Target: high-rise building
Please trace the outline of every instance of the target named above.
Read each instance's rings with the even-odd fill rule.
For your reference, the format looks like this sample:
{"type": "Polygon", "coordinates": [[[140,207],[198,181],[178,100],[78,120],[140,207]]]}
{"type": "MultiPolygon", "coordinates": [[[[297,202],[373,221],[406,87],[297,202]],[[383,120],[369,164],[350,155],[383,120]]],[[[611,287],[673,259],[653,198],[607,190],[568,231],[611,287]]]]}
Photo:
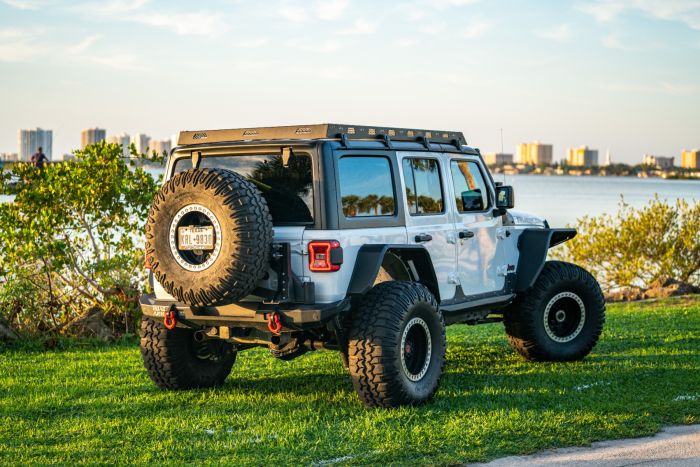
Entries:
{"type": "Polygon", "coordinates": [[[18,161],[18,153],[0,153],[0,161],[7,162],[11,162],[18,161]]]}
{"type": "Polygon", "coordinates": [[[667,157],[651,155],[644,155],[642,160],[642,164],[645,165],[652,166],[659,169],[669,169],[674,167],[674,157],[667,157]]]}
{"type": "Polygon", "coordinates": [[[484,153],[483,155],[485,163],[488,165],[500,165],[513,164],[513,154],[503,153],[484,153]]]}
{"type": "Polygon", "coordinates": [[[603,165],[606,166],[610,166],[612,163],[611,154],[609,148],[606,152],[605,159],[603,165]]]}
{"type": "Polygon", "coordinates": [[[52,130],[44,130],[40,128],[34,129],[21,129],[18,133],[18,148],[19,160],[24,161],[29,161],[34,153],[41,147],[44,153],[50,161],[52,158],[52,130]]]}
{"type": "Polygon", "coordinates": [[[96,128],[91,128],[85,129],[81,131],[81,149],[85,149],[86,146],[98,143],[106,139],[106,129],[96,128]]]}
{"type": "Polygon", "coordinates": [[[696,169],[700,168],[700,149],[687,150],[683,149],[681,157],[681,167],[686,168],[696,169]]]}
{"type": "Polygon", "coordinates": [[[171,147],[171,139],[166,139],[164,140],[151,140],[149,144],[149,152],[154,152],[160,156],[164,153],[169,154],[171,147]]]}
{"type": "Polygon", "coordinates": [[[123,156],[126,157],[130,157],[130,151],[131,137],[126,133],[122,133],[119,135],[112,135],[107,138],[107,142],[113,144],[119,144],[122,146],[123,156]]]}
{"type": "Polygon", "coordinates": [[[150,141],[150,137],[147,135],[138,133],[140,134],[133,135],[131,141],[134,145],[138,154],[144,154],[148,152],[149,145],[150,141]]]}
{"type": "Polygon", "coordinates": [[[587,146],[582,146],[577,148],[569,148],[567,152],[567,165],[572,166],[587,167],[598,166],[598,150],[589,149],[587,146]]]}
{"type": "Polygon", "coordinates": [[[538,141],[535,141],[531,143],[522,143],[518,145],[517,154],[518,162],[522,164],[533,165],[543,165],[552,163],[553,155],[553,146],[550,144],[545,144],[538,141]]]}

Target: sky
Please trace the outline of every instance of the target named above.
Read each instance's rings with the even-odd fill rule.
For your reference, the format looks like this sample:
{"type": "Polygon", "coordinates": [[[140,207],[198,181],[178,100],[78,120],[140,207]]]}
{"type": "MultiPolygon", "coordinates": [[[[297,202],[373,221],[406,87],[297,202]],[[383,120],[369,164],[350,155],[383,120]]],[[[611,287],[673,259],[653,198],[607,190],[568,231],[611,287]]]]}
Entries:
{"type": "Polygon", "coordinates": [[[505,152],[515,152],[517,143],[536,140],[554,144],[554,159],[564,158],[567,147],[586,145],[600,151],[601,162],[607,149],[615,162],[639,163],[644,153],[680,157],[680,150],[700,147],[700,0],[592,0],[584,1],[428,0],[390,1],[336,0],[214,0],[203,2],[140,0],[65,1],[45,0],[0,0],[0,152],[17,152],[17,129],[40,127],[54,130],[54,157],[80,146],[80,129],[97,126],[112,134],[141,132],[162,140],[183,130],[332,122],[463,131],[469,144],[486,152],[501,151],[501,129],[505,152]]]}

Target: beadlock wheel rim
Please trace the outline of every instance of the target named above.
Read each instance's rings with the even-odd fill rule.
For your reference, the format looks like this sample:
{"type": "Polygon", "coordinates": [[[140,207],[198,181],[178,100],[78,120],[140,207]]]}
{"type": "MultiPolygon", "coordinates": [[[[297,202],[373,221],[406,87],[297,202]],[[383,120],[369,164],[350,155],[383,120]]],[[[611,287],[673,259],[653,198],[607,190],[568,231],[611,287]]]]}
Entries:
{"type": "Polygon", "coordinates": [[[205,270],[211,266],[219,256],[221,249],[221,227],[219,221],[212,211],[204,206],[197,204],[192,204],[184,207],[177,212],[171,223],[169,233],[169,242],[171,253],[178,264],[185,269],[192,272],[197,272],[205,270]],[[205,260],[200,263],[193,263],[184,257],[178,247],[177,231],[181,221],[187,215],[193,213],[199,213],[205,217],[210,222],[214,229],[214,249],[208,255],[205,260]]]}
{"type": "Polygon", "coordinates": [[[571,341],[577,337],[581,332],[585,324],[586,312],[585,306],[582,299],[576,294],[572,292],[561,292],[550,299],[545,308],[543,315],[543,320],[544,328],[548,336],[554,341],[560,343],[566,343],[571,341]]]}
{"type": "Polygon", "coordinates": [[[414,382],[421,380],[427,372],[430,365],[432,344],[431,337],[428,325],[422,318],[414,317],[407,323],[402,334],[401,345],[401,362],[404,373],[408,379],[414,382]]]}

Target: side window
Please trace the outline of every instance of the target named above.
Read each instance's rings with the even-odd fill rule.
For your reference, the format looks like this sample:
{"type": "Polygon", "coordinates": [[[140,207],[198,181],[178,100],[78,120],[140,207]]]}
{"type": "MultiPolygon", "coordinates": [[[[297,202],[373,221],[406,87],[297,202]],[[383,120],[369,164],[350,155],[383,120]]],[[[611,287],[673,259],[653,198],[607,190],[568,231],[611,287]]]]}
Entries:
{"type": "Polygon", "coordinates": [[[339,162],[339,181],[343,214],[349,218],[375,216],[391,216],[395,214],[395,200],[393,186],[393,180],[389,160],[384,157],[357,157],[347,156],[341,158],[339,162]]]}
{"type": "Polygon", "coordinates": [[[434,214],[444,212],[444,206],[439,165],[437,160],[432,159],[406,158],[403,161],[403,169],[408,206],[408,211],[411,215],[426,214],[434,214]]]}
{"type": "Polygon", "coordinates": [[[483,211],[488,208],[488,187],[485,181],[477,163],[471,161],[461,160],[451,160],[451,171],[456,198],[456,205],[460,213],[483,211]]]}

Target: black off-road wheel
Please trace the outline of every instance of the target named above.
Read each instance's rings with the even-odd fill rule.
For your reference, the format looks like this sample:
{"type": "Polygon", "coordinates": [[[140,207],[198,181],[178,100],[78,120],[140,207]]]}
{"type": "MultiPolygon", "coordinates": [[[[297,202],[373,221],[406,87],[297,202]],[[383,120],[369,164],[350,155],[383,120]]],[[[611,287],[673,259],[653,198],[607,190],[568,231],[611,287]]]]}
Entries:
{"type": "Polygon", "coordinates": [[[141,324],[141,332],[140,347],[144,363],[150,377],[159,388],[169,390],[176,390],[213,387],[222,385],[230,373],[236,357],[236,351],[232,345],[219,339],[211,339],[198,342],[194,339],[194,331],[179,327],[172,330],[166,329],[162,323],[144,317],[141,324]]]}
{"type": "Polygon", "coordinates": [[[605,320],[605,302],[599,285],[591,274],[582,268],[573,264],[551,260],[546,264],[531,290],[518,297],[504,312],[504,323],[511,347],[527,360],[536,361],[573,361],[582,359],[591,352],[599,339],[605,320]]]}
{"type": "Polygon", "coordinates": [[[430,291],[421,284],[402,281],[391,281],[377,284],[363,298],[351,317],[348,352],[350,372],[354,387],[362,401],[369,407],[394,407],[404,405],[418,405],[431,399],[437,390],[444,366],[446,344],[444,320],[430,291]]]}
{"type": "Polygon", "coordinates": [[[222,169],[196,169],[179,173],[163,185],[154,198],[146,226],[146,257],[156,278],[166,291],[180,301],[195,306],[219,305],[233,302],[250,294],[267,270],[272,239],[272,220],[265,200],[254,185],[237,173],[222,169]],[[188,249],[192,246],[182,244],[182,230],[200,229],[195,233],[206,232],[200,236],[212,242],[201,249],[188,249]]]}

